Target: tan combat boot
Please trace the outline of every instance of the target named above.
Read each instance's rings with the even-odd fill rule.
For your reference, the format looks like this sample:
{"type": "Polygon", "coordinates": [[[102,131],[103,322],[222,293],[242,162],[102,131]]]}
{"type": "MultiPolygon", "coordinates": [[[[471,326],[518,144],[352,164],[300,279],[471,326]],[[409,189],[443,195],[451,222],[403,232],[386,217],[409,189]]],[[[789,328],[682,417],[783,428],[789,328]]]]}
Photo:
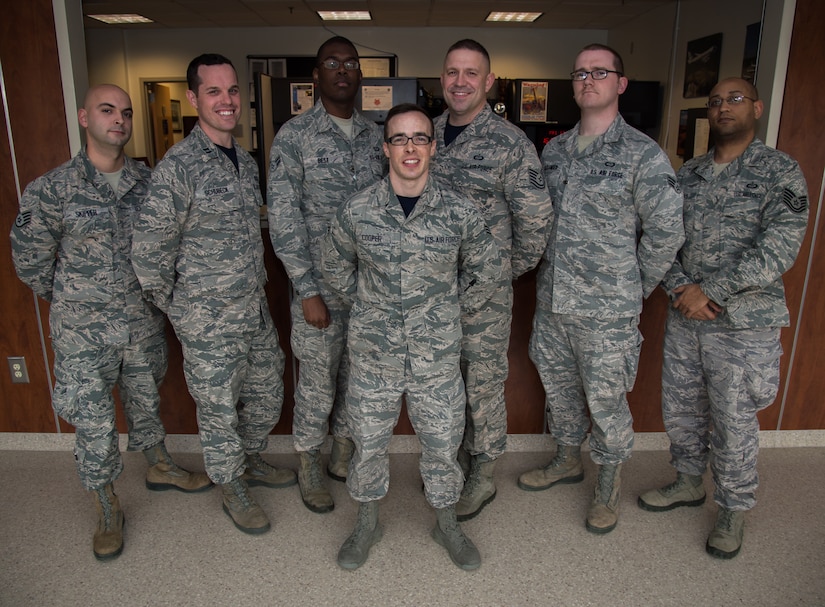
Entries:
{"type": "Polygon", "coordinates": [[[294,471],[286,468],[275,468],[265,461],[259,453],[246,454],[246,468],[241,478],[246,482],[249,487],[256,486],[264,486],[272,488],[283,488],[295,485],[298,481],[294,471]]]}
{"type": "Polygon", "coordinates": [[[302,500],[306,507],[315,513],[325,513],[334,510],[334,504],[332,496],[324,485],[321,467],[320,454],[318,450],[299,452],[300,466],[298,474],[298,481],[302,500]]]}
{"type": "Polygon", "coordinates": [[[496,460],[480,461],[478,456],[471,456],[469,475],[465,483],[459,500],[455,507],[458,521],[463,522],[471,519],[478,515],[485,506],[494,500],[496,492],[493,476],[496,460]]]}
{"type": "Polygon", "coordinates": [[[327,469],[327,472],[331,479],[342,482],[346,482],[349,466],[354,450],[354,444],[352,440],[348,438],[333,436],[333,440],[330,459],[327,469]]]}
{"type": "Polygon", "coordinates": [[[584,478],[581,457],[581,446],[569,446],[559,444],[555,456],[545,467],[523,473],[518,480],[518,487],[527,491],[539,491],[547,489],[557,484],[569,484],[581,482],[584,478]]]}
{"type": "Polygon", "coordinates": [[[358,568],[365,563],[368,557],[370,548],[382,538],[382,529],[378,522],[378,501],[360,502],[355,529],[340,548],[337,559],[338,565],[345,569],[353,570],[358,568]]]}
{"type": "Polygon", "coordinates": [[[113,559],[120,555],[123,549],[123,528],[125,520],[119,502],[118,498],[114,492],[112,484],[108,484],[103,487],[92,492],[98,515],[98,525],[93,538],[93,549],[94,555],[98,560],[105,561],[113,559]]]}
{"type": "Polygon", "coordinates": [[[689,475],[678,472],[676,480],[666,486],[648,491],[641,495],[637,501],[639,507],[648,511],[659,512],[671,510],[681,506],[693,507],[702,505],[705,501],[706,496],[701,475],[689,475]]]}
{"type": "Polygon", "coordinates": [[[586,523],[587,530],[593,533],[604,534],[613,530],[617,526],[621,483],[620,476],[621,465],[598,465],[598,476],[594,494],[594,499],[587,514],[586,523]]]}
{"type": "Polygon", "coordinates": [[[261,534],[267,532],[271,526],[267,516],[249,493],[247,484],[239,478],[229,483],[221,485],[224,511],[232,520],[235,526],[244,533],[253,534],[261,534]]]}
{"type": "Polygon", "coordinates": [[[744,512],[730,510],[719,506],[715,526],[707,540],[706,551],[714,557],[722,559],[731,559],[739,553],[742,544],[744,531],[744,512]]]}
{"type": "Polygon", "coordinates": [[[165,446],[163,442],[142,452],[149,464],[145,482],[148,489],[155,491],[161,491],[173,489],[188,493],[193,493],[207,490],[212,487],[212,482],[205,473],[197,472],[190,472],[176,465],[167,451],[165,446]]]}
{"type": "Polygon", "coordinates": [[[454,506],[436,509],[437,523],[430,534],[438,544],[446,548],[451,559],[455,565],[464,570],[473,570],[479,568],[481,564],[480,554],[473,542],[466,536],[458,523],[454,506]]]}

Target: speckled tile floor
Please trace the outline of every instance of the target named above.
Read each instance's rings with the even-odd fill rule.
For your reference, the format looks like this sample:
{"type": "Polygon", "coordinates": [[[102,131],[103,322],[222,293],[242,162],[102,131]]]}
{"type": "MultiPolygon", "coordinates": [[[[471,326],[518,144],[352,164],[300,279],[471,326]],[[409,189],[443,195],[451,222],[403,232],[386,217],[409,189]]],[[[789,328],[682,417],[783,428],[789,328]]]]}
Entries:
{"type": "MultiPolygon", "coordinates": [[[[302,506],[297,487],[279,490],[256,488],[251,490],[272,519],[273,531],[258,537],[240,534],[221,510],[219,490],[193,495],[148,492],[142,484],[146,466],[141,454],[125,453],[125,472],[115,484],[127,518],[124,554],[108,564],[95,561],[90,548],[95,519],[91,498],[79,486],[70,452],[0,450],[0,606],[151,606],[161,605],[406,606],[641,606],[744,605],[752,607],[825,606],[825,447],[762,448],[759,464],[761,481],[758,506],[748,514],[743,552],[730,562],[707,556],[703,547],[717,509],[710,499],[704,506],[656,514],[640,510],[635,503],[640,491],[672,480],[665,450],[638,451],[624,468],[620,523],[614,532],[601,537],[587,532],[582,521],[592,492],[593,466],[587,462],[585,482],[530,494],[516,488],[517,474],[549,459],[543,452],[508,452],[497,469],[498,496],[478,518],[462,525],[481,550],[483,567],[472,573],[459,570],[428,534],[435,517],[422,495],[416,453],[391,454],[391,489],[380,508],[385,538],[373,548],[366,564],[355,572],[341,570],[335,563],[336,552],[353,525],[356,509],[343,484],[329,481],[337,506],[331,514],[315,515],[302,506]]],[[[200,456],[190,452],[175,455],[180,464],[202,470],[200,456]]],[[[290,453],[269,453],[270,462],[295,467],[298,459],[290,453]]]]}

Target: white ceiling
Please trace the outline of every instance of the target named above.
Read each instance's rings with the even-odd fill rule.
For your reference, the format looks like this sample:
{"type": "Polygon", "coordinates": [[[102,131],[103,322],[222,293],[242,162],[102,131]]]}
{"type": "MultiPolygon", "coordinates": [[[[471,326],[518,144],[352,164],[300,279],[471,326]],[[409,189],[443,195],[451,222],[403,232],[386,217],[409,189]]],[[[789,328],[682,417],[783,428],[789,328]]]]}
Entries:
{"type": "Polygon", "coordinates": [[[327,22],[330,27],[501,27],[577,29],[611,29],[622,25],[662,5],[673,4],[675,0],[378,0],[82,0],[83,14],[137,13],[154,20],[152,24],[109,25],[84,16],[85,28],[181,28],[318,26],[323,23],[314,11],[320,10],[369,10],[372,16],[371,22],[327,22]],[[484,22],[487,14],[492,11],[527,11],[545,13],[533,24],[496,24],[484,22]]]}

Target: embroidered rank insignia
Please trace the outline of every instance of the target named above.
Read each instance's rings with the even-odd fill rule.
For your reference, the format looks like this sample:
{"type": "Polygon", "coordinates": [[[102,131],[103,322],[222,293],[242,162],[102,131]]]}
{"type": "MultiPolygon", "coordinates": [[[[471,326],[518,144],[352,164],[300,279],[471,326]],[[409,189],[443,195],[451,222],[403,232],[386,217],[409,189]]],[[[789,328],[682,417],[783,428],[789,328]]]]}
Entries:
{"type": "Polygon", "coordinates": [[[808,206],[808,196],[797,196],[790,189],[784,188],[782,195],[782,202],[794,213],[800,213],[805,211],[808,206]]]}
{"type": "Polygon", "coordinates": [[[679,185],[678,182],[675,177],[668,175],[667,178],[667,182],[670,187],[677,193],[681,193],[681,190],[679,185]]]}
{"type": "Polygon", "coordinates": [[[17,217],[15,221],[15,227],[21,228],[30,223],[31,219],[31,211],[26,211],[24,212],[20,212],[17,217]]]}
{"type": "Polygon", "coordinates": [[[534,169],[529,169],[529,180],[532,186],[537,189],[542,189],[546,188],[544,178],[542,172],[534,169]]]}

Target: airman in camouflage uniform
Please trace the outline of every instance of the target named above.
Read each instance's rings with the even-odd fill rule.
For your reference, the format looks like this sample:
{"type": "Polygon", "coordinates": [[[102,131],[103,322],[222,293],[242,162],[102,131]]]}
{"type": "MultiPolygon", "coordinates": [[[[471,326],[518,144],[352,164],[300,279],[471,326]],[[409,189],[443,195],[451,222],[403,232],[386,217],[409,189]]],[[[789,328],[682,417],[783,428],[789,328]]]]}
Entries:
{"type": "Polygon", "coordinates": [[[49,323],[55,356],[53,406],[57,414],[75,427],[75,460],[83,487],[93,493],[100,518],[93,545],[94,555],[101,560],[117,557],[123,549],[122,526],[123,516],[112,484],[124,468],[119,450],[112,389],[118,385],[129,432],[128,449],[144,452],[150,465],[145,484],[152,490],[176,489],[189,492],[207,489],[212,485],[203,473],[190,473],[176,466],[164,448],[165,431],[159,416],[159,387],[167,369],[167,353],[163,313],[142,298],[140,288],[129,259],[134,219],[147,192],[150,168],[125,156],[122,149],[131,136],[132,110],[128,94],[115,85],[91,87],[77,116],[87,133],[87,147],[74,158],[28,185],[20,202],[20,212],[11,233],[13,259],[19,278],[51,305],[49,323]]]}
{"type": "Polygon", "coordinates": [[[711,469],[715,486],[714,499],[719,506],[717,522],[707,541],[706,551],[719,558],[733,558],[741,549],[745,511],[754,507],[757,483],[758,411],[772,404],[778,391],[781,350],[780,327],[790,324],[781,275],[793,265],[805,234],[808,216],[807,187],[799,165],[786,154],[769,148],[755,137],[755,124],[764,109],[755,88],[743,79],[736,78],[720,81],[710,93],[708,116],[716,147],[709,153],[686,163],[677,174],[684,193],[685,244],[663,283],[673,301],[667,320],[664,346],[662,404],[664,421],[671,443],[671,462],[677,471],[677,481],[639,497],[640,507],[654,511],[701,505],[706,498],[702,479],[712,449],[711,469]]]}
{"type": "Polygon", "coordinates": [[[556,456],[546,467],[521,474],[518,485],[524,490],[544,490],[556,484],[583,481],[580,447],[592,422],[590,446],[599,471],[594,498],[585,520],[588,531],[606,534],[617,525],[621,464],[630,457],[633,441],[632,418],[625,395],[634,385],[642,339],[637,326],[643,298],[649,296],[666,273],[684,239],[681,198],[670,163],[660,147],[648,137],[626,124],[618,112],[618,98],[627,86],[620,57],[609,47],[591,44],[578,54],[572,75],[574,96],[581,110],[581,121],[571,130],[551,140],[541,153],[545,176],[555,209],[554,223],[538,277],[536,310],[530,352],[545,389],[549,428],[558,445],[556,456]]]}
{"type": "Polygon", "coordinates": [[[341,202],[380,179],[385,171],[381,128],[353,108],[361,79],[357,52],[349,39],[336,37],[326,41],[319,49],[313,77],[321,100],[313,108],[287,122],[278,132],[273,142],[267,192],[270,233],[274,249],[290,277],[297,296],[293,299],[291,345],[300,366],[295,395],[293,430],[295,448],[300,454],[299,481],[303,503],[314,512],[328,512],[334,508],[333,499],[323,483],[319,453],[329,429],[329,418],[332,413],[333,449],[328,471],[332,478],[345,481],[353,445],[345,423],[343,410],[347,370],[345,351],[348,307],[325,283],[320,273],[320,242],[341,202]]]}
{"type": "Polygon", "coordinates": [[[197,405],[197,417],[207,472],[214,482],[222,485],[224,509],[239,530],[249,533],[262,533],[271,528],[267,517],[247,491],[247,485],[286,486],[296,483],[294,471],[274,469],[259,456],[279,418],[282,406],[284,357],[267,303],[264,287],[266,279],[259,214],[262,203],[256,163],[231,135],[240,115],[240,100],[237,76],[229,60],[219,55],[202,55],[191,62],[187,72],[189,101],[198,111],[199,121],[191,133],[167,152],[153,173],[149,194],[135,227],[132,260],[145,296],[166,312],[182,345],[186,383],[197,405]]]}
{"type": "Polygon", "coordinates": [[[495,82],[495,76],[490,70],[490,58],[483,46],[472,40],[461,40],[450,47],[446,55],[441,81],[449,110],[434,120],[438,147],[431,171],[443,184],[473,201],[489,227],[504,258],[504,280],[490,300],[481,310],[463,312],[462,370],[467,392],[467,420],[463,448],[470,457],[468,477],[457,509],[459,520],[473,519],[495,496],[496,490],[493,478],[495,461],[505,451],[507,427],[504,385],[508,375],[508,353],[513,299],[512,281],[536,266],[546,245],[546,226],[552,215],[552,208],[535,148],[520,129],[494,114],[487,103],[486,94],[495,82]]]}
{"type": "Polygon", "coordinates": [[[381,536],[377,521],[377,501],[387,493],[389,481],[388,445],[406,393],[409,416],[422,444],[421,471],[428,501],[437,511],[439,519],[434,535],[460,567],[471,569],[481,564],[476,550],[461,532],[454,514],[462,485],[462,473],[456,457],[464,425],[464,389],[460,372],[461,308],[474,312],[484,305],[501,281],[502,261],[492,236],[472,204],[429,178],[428,165],[435,148],[431,120],[420,107],[406,103],[390,110],[385,126],[385,152],[390,160],[390,176],[353,197],[339,209],[324,243],[322,268],[330,283],[352,306],[348,345],[350,368],[347,411],[350,429],[356,447],[347,482],[351,496],[360,503],[358,526],[339,552],[339,562],[343,568],[356,568],[365,561],[370,546],[381,536]]]}

